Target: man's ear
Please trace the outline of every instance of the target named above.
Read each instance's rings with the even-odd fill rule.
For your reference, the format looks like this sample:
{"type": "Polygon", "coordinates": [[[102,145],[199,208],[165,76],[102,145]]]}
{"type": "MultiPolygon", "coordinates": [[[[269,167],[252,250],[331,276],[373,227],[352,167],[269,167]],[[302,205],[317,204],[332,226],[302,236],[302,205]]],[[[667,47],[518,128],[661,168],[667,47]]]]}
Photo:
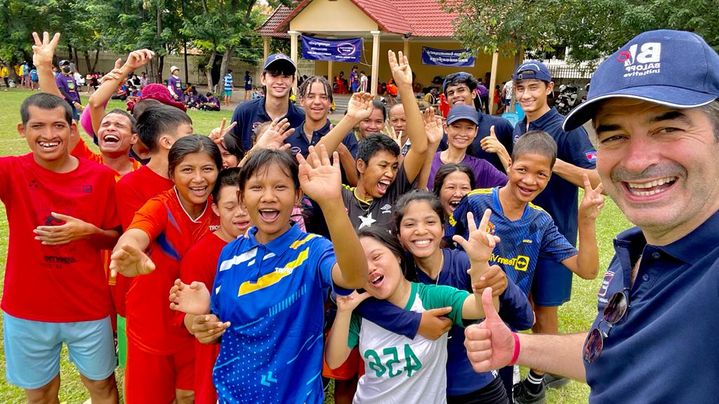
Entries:
{"type": "Polygon", "coordinates": [[[168,135],[161,135],[159,139],[158,140],[158,144],[159,146],[168,150],[172,147],[173,143],[174,143],[172,137],[168,135]]]}
{"type": "Polygon", "coordinates": [[[17,131],[20,136],[20,137],[25,138],[25,127],[23,123],[21,122],[22,123],[18,123],[16,127],[17,129],[17,131]]]}
{"type": "Polygon", "coordinates": [[[363,175],[366,169],[366,163],[361,159],[357,159],[356,162],[356,166],[357,170],[360,175],[363,175]]]}

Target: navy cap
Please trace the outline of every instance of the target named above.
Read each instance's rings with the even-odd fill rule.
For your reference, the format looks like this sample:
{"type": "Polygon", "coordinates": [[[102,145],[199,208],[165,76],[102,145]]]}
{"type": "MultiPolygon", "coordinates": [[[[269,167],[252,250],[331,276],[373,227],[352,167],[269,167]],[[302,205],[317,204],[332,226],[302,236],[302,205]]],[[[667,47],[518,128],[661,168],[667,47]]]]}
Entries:
{"type": "Polygon", "coordinates": [[[59,66],[64,66],[72,64],[67,60],[62,60],[59,62],[59,66]]]}
{"type": "Polygon", "coordinates": [[[512,77],[513,82],[514,81],[533,79],[541,80],[547,82],[552,82],[552,75],[546,65],[538,61],[530,60],[520,65],[515,71],[512,77]]]}
{"type": "Polygon", "coordinates": [[[266,71],[270,69],[275,69],[284,72],[293,74],[297,71],[296,65],[292,59],[286,55],[282,53],[276,53],[269,56],[265,61],[263,68],[266,71]]]}
{"type": "Polygon", "coordinates": [[[477,110],[472,106],[467,105],[463,104],[459,104],[452,107],[447,117],[446,123],[449,125],[457,121],[462,120],[467,120],[472,122],[477,126],[479,120],[477,110]]]}
{"type": "Polygon", "coordinates": [[[600,101],[617,97],[631,98],[659,104],[675,108],[692,108],[706,105],[719,98],[719,55],[700,36],[689,32],[670,30],[656,30],[642,33],[634,38],[600,64],[593,76],[587,100],[569,114],[563,124],[564,130],[571,130],[581,125],[593,117],[600,101]]]}

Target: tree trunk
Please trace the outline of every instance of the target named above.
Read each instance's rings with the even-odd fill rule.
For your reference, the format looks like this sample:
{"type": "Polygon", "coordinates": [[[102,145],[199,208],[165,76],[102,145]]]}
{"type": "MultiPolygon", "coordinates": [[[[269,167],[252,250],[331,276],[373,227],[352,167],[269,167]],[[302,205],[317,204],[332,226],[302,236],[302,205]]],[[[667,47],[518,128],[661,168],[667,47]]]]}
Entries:
{"type": "Polygon", "coordinates": [[[94,59],[92,64],[92,68],[90,71],[90,73],[92,73],[96,71],[97,65],[99,59],[99,55],[100,51],[98,48],[96,51],[95,49],[95,54],[94,59]]]}
{"type": "Polygon", "coordinates": [[[87,71],[87,73],[91,73],[94,70],[91,65],[90,62],[89,52],[86,50],[82,51],[85,63],[85,64],[87,71]]]}
{"type": "Polygon", "coordinates": [[[80,70],[79,69],[78,65],[79,63],[79,61],[78,54],[76,46],[74,49],[73,47],[73,62],[75,63],[76,69],[80,70]]]}
{"type": "Polygon", "coordinates": [[[209,60],[206,66],[205,67],[205,72],[207,80],[208,89],[212,92],[214,84],[212,78],[212,72],[217,53],[214,49],[210,55],[209,60]]]}
{"type": "Polygon", "coordinates": [[[220,81],[226,75],[228,68],[229,63],[232,57],[232,54],[234,50],[234,46],[227,46],[224,54],[222,58],[220,69],[220,75],[219,73],[220,81]]]}
{"type": "Polygon", "coordinates": [[[72,53],[73,49],[71,44],[68,43],[67,47],[68,55],[67,60],[71,60],[72,58],[72,53]]]}
{"type": "Polygon", "coordinates": [[[157,83],[163,83],[163,79],[162,74],[164,66],[164,55],[161,55],[158,60],[157,79],[157,83]]]}

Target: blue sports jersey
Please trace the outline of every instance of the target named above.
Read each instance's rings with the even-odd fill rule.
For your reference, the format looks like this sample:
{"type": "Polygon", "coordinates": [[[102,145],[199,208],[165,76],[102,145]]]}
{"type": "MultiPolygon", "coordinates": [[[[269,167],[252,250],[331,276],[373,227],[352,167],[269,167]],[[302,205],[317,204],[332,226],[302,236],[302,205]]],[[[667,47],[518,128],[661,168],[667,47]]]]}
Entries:
{"type": "Polygon", "coordinates": [[[492,213],[490,220],[490,231],[501,239],[500,243],[496,246],[489,262],[499,265],[503,268],[509,279],[516,283],[526,295],[530,292],[535,270],[538,258],[545,258],[560,262],[577,254],[577,251],[558,230],[549,214],[539,207],[531,203],[527,205],[521,218],[515,221],[510,220],[504,214],[499,199],[498,188],[473,190],[463,198],[450,219],[455,228],[456,233],[466,238],[468,234],[466,219],[467,212],[471,211],[478,222],[487,208],[491,209],[492,213]]]}
{"type": "Polygon", "coordinates": [[[220,402],[319,403],[323,402],[322,366],[324,301],[328,289],[332,284],[331,272],[336,260],[331,243],[323,237],[303,232],[294,224],[287,232],[266,244],[260,244],[255,238],[256,228],[251,229],[247,238],[243,237],[230,242],[221,253],[212,293],[211,310],[223,321],[230,321],[232,325],[222,336],[220,352],[212,374],[220,402]]]}
{"type": "MultiPolygon", "coordinates": [[[[250,101],[244,102],[237,106],[232,117],[232,121],[237,123],[231,133],[240,143],[241,147],[245,150],[250,150],[252,146],[252,137],[254,129],[261,124],[272,120],[265,110],[265,98],[261,97],[250,101]]],[[[291,128],[295,128],[304,122],[304,111],[293,103],[288,101],[288,113],[283,117],[287,118],[291,128]]]]}
{"type": "MultiPolygon", "coordinates": [[[[286,139],[285,142],[290,145],[290,150],[294,156],[295,155],[300,152],[305,158],[309,152],[309,146],[315,146],[323,137],[329,133],[333,126],[328,118],[325,125],[312,133],[310,142],[308,141],[307,136],[304,130],[304,120],[301,124],[294,128],[295,132],[286,139]]],[[[351,134],[345,136],[342,142],[348,149],[352,155],[352,156],[356,158],[358,143],[356,137],[351,134]]]]}
{"type": "MultiPolygon", "coordinates": [[[[596,161],[596,152],[589,140],[586,132],[582,126],[566,133],[562,128],[564,117],[552,108],[535,121],[530,122],[527,129],[526,118],[516,124],[514,131],[514,137],[515,141],[528,130],[540,130],[549,134],[555,141],[557,145],[557,158],[563,161],[582,168],[594,169],[596,161]]],[[[578,187],[556,174],[551,177],[545,189],[532,201],[543,208],[550,214],[561,234],[563,234],[572,245],[576,245],[578,232],[578,187]]]]}

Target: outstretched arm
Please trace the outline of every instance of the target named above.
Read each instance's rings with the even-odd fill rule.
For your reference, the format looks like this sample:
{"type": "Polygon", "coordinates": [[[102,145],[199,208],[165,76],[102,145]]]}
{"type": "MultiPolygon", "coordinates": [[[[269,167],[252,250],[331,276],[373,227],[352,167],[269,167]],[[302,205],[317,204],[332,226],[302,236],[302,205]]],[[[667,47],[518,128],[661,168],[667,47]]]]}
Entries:
{"type": "Polygon", "coordinates": [[[120,237],[112,252],[110,265],[111,277],[119,273],[127,277],[132,277],[147,274],[155,270],[155,265],[149,257],[143,252],[150,245],[150,239],[147,233],[139,229],[131,228],[126,231],[120,237]]]}
{"type": "Polygon", "coordinates": [[[210,313],[210,294],[204,282],[194,281],[189,285],[186,284],[179,279],[177,278],[169,293],[170,309],[194,315],[203,315],[210,313]]]}
{"type": "Polygon", "coordinates": [[[363,287],[366,282],[368,272],[366,260],[357,258],[365,255],[356,233],[346,213],[341,193],[341,177],[338,154],[335,152],[331,163],[325,146],[321,145],[317,148],[311,146],[307,159],[298,154],[297,158],[299,162],[299,177],[302,190],[309,198],[318,203],[326,220],[327,225],[334,248],[337,262],[332,271],[332,277],[334,282],[341,287],[349,289],[357,289],[363,287]]]}
{"type": "Polygon", "coordinates": [[[317,146],[324,145],[329,153],[333,153],[351,130],[361,121],[371,115],[372,109],[372,101],[373,97],[368,93],[354,93],[349,100],[346,113],[337,125],[334,126],[317,144],[317,146]]]}
{"type": "Polygon", "coordinates": [[[486,289],[482,295],[482,302],[486,315],[485,321],[477,325],[471,325],[465,329],[465,346],[470,363],[476,372],[486,372],[516,363],[521,365],[564,376],[581,381],[586,381],[586,376],[582,358],[582,347],[587,333],[563,335],[519,334],[513,333],[500,318],[494,307],[491,296],[491,289],[486,289]]]}
{"type": "Polygon", "coordinates": [[[335,369],[341,366],[349,356],[352,348],[348,346],[348,342],[352,312],[360,303],[369,297],[369,294],[365,292],[360,294],[355,291],[347,296],[337,296],[337,313],[331,329],[328,335],[325,351],[325,359],[328,365],[331,369],[335,369]]]}
{"type": "Polygon", "coordinates": [[[435,115],[433,107],[428,107],[423,113],[424,122],[426,135],[427,135],[428,147],[423,166],[421,170],[417,184],[417,189],[428,189],[432,184],[428,184],[429,177],[431,173],[432,164],[435,153],[438,148],[443,136],[443,128],[441,116],[435,115]]]}
{"type": "Polygon", "coordinates": [[[415,97],[412,86],[412,72],[407,57],[400,50],[396,57],[394,52],[391,49],[388,53],[389,64],[400,95],[406,116],[406,130],[412,145],[403,162],[403,166],[409,182],[412,183],[417,177],[424,164],[428,146],[427,136],[425,132],[425,125],[415,97]]]}

